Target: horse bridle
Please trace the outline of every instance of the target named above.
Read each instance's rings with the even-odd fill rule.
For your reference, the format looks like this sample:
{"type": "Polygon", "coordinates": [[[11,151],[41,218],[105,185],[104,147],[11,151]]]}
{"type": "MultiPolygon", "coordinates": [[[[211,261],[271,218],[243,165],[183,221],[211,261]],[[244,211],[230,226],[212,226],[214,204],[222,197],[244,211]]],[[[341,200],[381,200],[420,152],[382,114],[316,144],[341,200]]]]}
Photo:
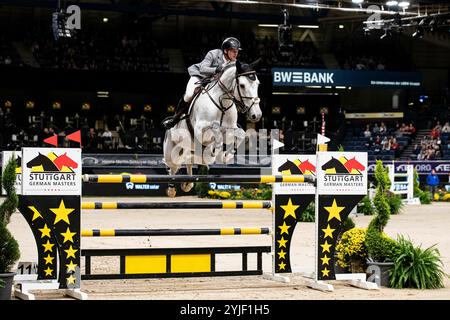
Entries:
{"type": "MultiPolygon", "coordinates": [[[[220,88],[224,91],[224,95],[219,98],[220,104],[220,109],[225,112],[232,107],[224,108],[222,104],[222,100],[227,99],[233,101],[237,108],[240,113],[246,113],[256,104],[260,102],[260,97],[252,97],[242,96],[240,88],[239,77],[243,76],[247,76],[256,75],[256,71],[250,71],[242,73],[235,75],[235,83],[232,89],[228,89],[223,83],[220,79],[219,75],[218,82],[220,88]],[[246,105],[243,99],[251,99],[251,105],[246,105]],[[234,94],[236,87],[239,95],[239,99],[236,98],[234,94]]],[[[233,65],[230,65],[225,67],[222,71],[220,75],[222,75],[225,70],[233,65]]]]}

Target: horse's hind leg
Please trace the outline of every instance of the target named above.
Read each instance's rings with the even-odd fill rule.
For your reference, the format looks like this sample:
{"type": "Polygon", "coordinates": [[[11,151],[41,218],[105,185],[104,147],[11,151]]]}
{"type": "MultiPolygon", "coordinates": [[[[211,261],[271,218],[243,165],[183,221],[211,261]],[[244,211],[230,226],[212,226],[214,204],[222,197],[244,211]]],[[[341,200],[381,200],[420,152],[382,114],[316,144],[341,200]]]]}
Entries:
{"type": "MultiPolygon", "coordinates": [[[[194,187],[194,183],[192,182],[188,182],[190,183],[182,183],[181,185],[181,189],[185,192],[189,192],[194,187]]],[[[187,174],[191,176],[192,176],[193,172],[193,165],[191,164],[187,164],[186,166],[187,174]]]]}

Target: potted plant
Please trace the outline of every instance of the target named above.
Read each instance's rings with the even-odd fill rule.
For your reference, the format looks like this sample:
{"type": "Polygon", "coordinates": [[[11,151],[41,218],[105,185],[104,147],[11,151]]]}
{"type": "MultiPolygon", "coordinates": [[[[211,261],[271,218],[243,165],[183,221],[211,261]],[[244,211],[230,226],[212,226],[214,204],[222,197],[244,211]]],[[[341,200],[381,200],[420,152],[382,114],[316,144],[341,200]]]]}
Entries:
{"type": "Polygon", "coordinates": [[[368,256],[366,247],[365,243],[366,233],[366,229],[360,228],[353,228],[349,230],[344,232],[338,243],[336,247],[336,261],[337,267],[343,268],[347,271],[354,273],[364,273],[366,269],[366,261],[368,256]]]}
{"type": "Polygon", "coordinates": [[[7,224],[10,222],[10,218],[12,214],[16,209],[18,205],[18,198],[15,191],[16,169],[16,163],[15,156],[13,156],[6,166],[2,176],[1,183],[7,194],[5,201],[0,206],[0,300],[10,300],[13,280],[15,273],[10,271],[20,256],[19,245],[7,228],[7,224]]]}
{"type": "Polygon", "coordinates": [[[375,213],[367,229],[365,242],[368,252],[367,266],[372,267],[368,270],[376,270],[375,276],[379,277],[379,284],[382,286],[389,286],[389,272],[394,265],[393,261],[396,256],[397,245],[396,241],[387,236],[383,231],[390,218],[391,211],[391,207],[387,198],[387,192],[391,184],[386,167],[385,169],[381,161],[377,159],[375,171],[376,193],[373,202],[375,209],[375,213]]]}
{"type": "Polygon", "coordinates": [[[440,258],[440,254],[435,245],[423,250],[420,246],[415,247],[412,241],[401,236],[399,236],[397,241],[398,245],[398,255],[395,261],[395,265],[390,275],[390,286],[394,288],[407,288],[430,289],[444,288],[444,277],[447,277],[443,269],[443,264],[440,258]]]}

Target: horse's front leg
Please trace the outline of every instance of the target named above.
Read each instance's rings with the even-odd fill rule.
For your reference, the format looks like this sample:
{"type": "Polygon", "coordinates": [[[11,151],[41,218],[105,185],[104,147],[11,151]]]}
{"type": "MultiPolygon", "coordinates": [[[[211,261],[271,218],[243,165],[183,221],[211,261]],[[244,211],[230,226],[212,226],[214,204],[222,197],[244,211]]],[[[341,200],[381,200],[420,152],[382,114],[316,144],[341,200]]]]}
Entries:
{"type": "MultiPolygon", "coordinates": [[[[190,183],[183,183],[181,184],[181,188],[184,192],[188,192],[194,187],[194,183],[192,182],[188,182],[190,183]]],[[[191,164],[187,164],[186,166],[187,174],[191,176],[192,176],[193,172],[193,165],[191,164]]]]}
{"type": "Polygon", "coordinates": [[[223,138],[220,128],[220,125],[218,121],[214,121],[213,123],[200,122],[195,126],[196,133],[195,131],[196,138],[195,155],[198,156],[199,151],[198,143],[205,147],[202,151],[202,163],[207,165],[214,163],[217,156],[222,150],[223,138]]]}
{"type": "Polygon", "coordinates": [[[227,128],[224,133],[225,139],[224,143],[226,147],[221,159],[225,164],[229,163],[234,157],[236,147],[237,149],[245,140],[245,136],[246,138],[245,131],[242,129],[237,127],[235,128],[227,128]]]}

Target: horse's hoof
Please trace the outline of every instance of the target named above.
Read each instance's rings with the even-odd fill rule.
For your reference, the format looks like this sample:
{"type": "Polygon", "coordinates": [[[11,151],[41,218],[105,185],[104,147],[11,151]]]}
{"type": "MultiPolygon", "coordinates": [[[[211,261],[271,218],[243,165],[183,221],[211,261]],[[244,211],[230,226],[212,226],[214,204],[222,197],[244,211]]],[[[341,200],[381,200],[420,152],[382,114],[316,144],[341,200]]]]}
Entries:
{"type": "Polygon", "coordinates": [[[174,188],[167,188],[166,191],[167,196],[173,198],[176,196],[176,189],[174,188]]]}
{"type": "Polygon", "coordinates": [[[193,183],[183,183],[182,185],[181,183],[181,188],[184,192],[188,192],[191,191],[194,185],[193,183]]]}

